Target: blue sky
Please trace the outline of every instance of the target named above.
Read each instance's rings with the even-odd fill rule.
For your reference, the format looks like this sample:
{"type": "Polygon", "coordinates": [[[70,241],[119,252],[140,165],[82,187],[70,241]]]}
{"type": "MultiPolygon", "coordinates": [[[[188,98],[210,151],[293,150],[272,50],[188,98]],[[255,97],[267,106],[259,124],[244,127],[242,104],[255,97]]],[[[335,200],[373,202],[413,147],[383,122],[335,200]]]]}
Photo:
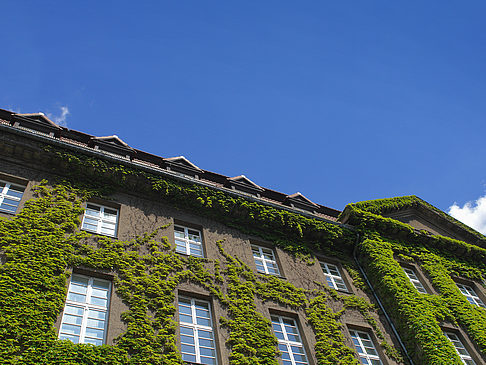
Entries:
{"type": "Polygon", "coordinates": [[[0,62],[0,108],[26,113],[42,111],[73,129],[100,136],[116,134],[131,146],[166,157],[183,155],[201,168],[232,176],[244,174],[258,184],[290,194],[299,191],[314,201],[341,210],[348,202],[414,194],[446,211],[455,203],[460,212],[483,216],[486,225],[486,201],[482,209],[478,199],[485,195],[486,67],[486,2],[478,0],[464,2],[442,1],[313,1],[305,2],[283,1],[101,1],[7,1],[2,1],[2,25],[0,40],[4,50],[0,62]]]}

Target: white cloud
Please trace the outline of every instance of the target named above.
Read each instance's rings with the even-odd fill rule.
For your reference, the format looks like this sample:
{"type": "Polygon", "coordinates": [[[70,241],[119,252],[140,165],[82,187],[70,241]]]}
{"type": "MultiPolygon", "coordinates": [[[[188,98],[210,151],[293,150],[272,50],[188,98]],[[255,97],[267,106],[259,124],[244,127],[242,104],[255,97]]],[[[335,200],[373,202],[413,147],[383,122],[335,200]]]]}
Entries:
{"type": "Polygon", "coordinates": [[[47,114],[48,118],[49,118],[56,123],[62,126],[67,126],[66,117],[70,114],[69,110],[67,106],[61,106],[60,108],[61,110],[61,114],[57,116],[55,116],[50,113],[47,114]]]}
{"type": "Polygon", "coordinates": [[[486,235],[486,195],[479,198],[475,201],[465,203],[463,207],[460,207],[456,202],[451,206],[449,207],[448,214],[469,226],[486,235]]]}

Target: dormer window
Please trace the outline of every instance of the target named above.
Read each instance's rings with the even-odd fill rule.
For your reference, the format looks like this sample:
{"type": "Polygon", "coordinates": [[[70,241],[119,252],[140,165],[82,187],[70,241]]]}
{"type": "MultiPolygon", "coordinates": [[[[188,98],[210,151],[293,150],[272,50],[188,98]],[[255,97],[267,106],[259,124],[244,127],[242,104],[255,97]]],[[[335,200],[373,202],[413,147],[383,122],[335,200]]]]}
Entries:
{"type": "Polygon", "coordinates": [[[253,182],[244,175],[240,175],[232,178],[228,178],[225,186],[237,191],[238,191],[258,197],[260,196],[260,194],[264,189],[253,182]]]}
{"type": "Polygon", "coordinates": [[[198,167],[192,163],[183,156],[169,158],[163,159],[166,166],[167,170],[175,172],[176,174],[180,174],[186,176],[198,179],[203,170],[198,167]]]}
{"type": "Polygon", "coordinates": [[[18,128],[25,129],[48,135],[52,137],[59,137],[60,132],[63,128],[53,122],[42,113],[35,113],[33,114],[13,114],[12,119],[13,126],[18,128]]]}
{"type": "Polygon", "coordinates": [[[108,154],[115,155],[115,157],[122,157],[128,159],[132,159],[135,150],[129,146],[116,135],[100,137],[93,137],[88,141],[88,146],[100,151],[104,152],[108,154]]]}
{"type": "Polygon", "coordinates": [[[319,209],[319,205],[316,204],[311,201],[299,192],[296,193],[291,195],[287,196],[284,201],[284,204],[292,207],[308,211],[313,213],[319,209]]]}

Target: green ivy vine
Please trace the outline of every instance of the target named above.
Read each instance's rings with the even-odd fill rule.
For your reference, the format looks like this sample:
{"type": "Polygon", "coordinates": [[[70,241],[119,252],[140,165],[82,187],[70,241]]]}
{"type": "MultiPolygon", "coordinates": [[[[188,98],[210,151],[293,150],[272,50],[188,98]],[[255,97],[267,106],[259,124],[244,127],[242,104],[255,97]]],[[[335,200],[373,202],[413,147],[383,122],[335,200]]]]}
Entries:
{"type": "Polygon", "coordinates": [[[345,345],[339,322],[340,316],[346,308],[356,308],[368,319],[375,308],[363,299],[353,296],[342,296],[322,285],[322,290],[310,292],[297,288],[283,279],[255,273],[242,261],[227,254],[223,248],[224,242],[217,242],[221,257],[212,260],[180,255],[171,248],[167,238],[158,241],[153,238],[165,230],[165,226],[127,241],[119,240],[78,231],[83,210],[82,202],[101,192],[59,183],[50,189],[45,182],[34,188],[36,197],[26,203],[21,211],[11,219],[0,219],[0,248],[4,261],[0,268],[0,356],[5,364],[94,364],[156,364],[173,365],[183,363],[176,344],[175,299],[178,283],[189,281],[202,287],[227,310],[227,318],[221,318],[221,325],[230,333],[226,344],[230,350],[230,363],[235,365],[252,364],[277,364],[278,351],[269,320],[256,310],[255,298],[304,311],[318,338],[315,352],[320,364],[358,364],[353,351],[345,345]],[[69,269],[79,267],[112,273],[115,290],[129,308],[122,316],[127,330],[118,336],[115,346],[95,346],[58,340],[53,324],[63,310],[69,269]],[[334,313],[325,305],[330,301],[341,302],[343,310],[334,313]]]}
{"type": "Polygon", "coordinates": [[[486,249],[450,238],[419,231],[408,225],[376,214],[401,204],[418,203],[414,197],[405,197],[403,201],[399,198],[348,205],[342,215],[348,217],[348,222],[358,228],[363,239],[358,246],[360,258],[371,281],[392,317],[410,353],[418,363],[431,364],[463,364],[451,343],[443,333],[444,322],[461,326],[476,345],[481,354],[486,356],[486,310],[469,303],[459,290],[453,278],[465,278],[482,283],[486,275],[486,249]],[[419,265],[434,287],[438,291],[438,295],[419,293],[410,282],[397,259],[419,265]]]}

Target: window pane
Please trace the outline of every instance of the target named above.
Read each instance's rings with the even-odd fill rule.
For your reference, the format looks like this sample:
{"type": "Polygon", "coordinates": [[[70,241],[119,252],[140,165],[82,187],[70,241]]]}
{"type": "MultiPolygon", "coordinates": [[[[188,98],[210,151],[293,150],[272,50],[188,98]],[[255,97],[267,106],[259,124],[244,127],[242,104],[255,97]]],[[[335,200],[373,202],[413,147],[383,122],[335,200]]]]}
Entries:
{"type": "Polygon", "coordinates": [[[22,197],[25,189],[20,187],[15,187],[11,186],[7,193],[8,196],[19,199],[19,201],[22,197]]]}
{"type": "Polygon", "coordinates": [[[65,314],[64,317],[64,323],[69,324],[71,324],[81,326],[83,318],[79,316],[69,315],[70,314],[65,314]]]}
{"type": "Polygon", "coordinates": [[[16,207],[1,203],[3,204],[0,205],[0,209],[1,209],[8,212],[15,213],[16,209],[16,207]]]}
{"type": "Polygon", "coordinates": [[[179,318],[181,322],[188,323],[192,323],[192,317],[187,315],[181,314],[179,314],[179,318]]]}
{"type": "Polygon", "coordinates": [[[198,336],[202,338],[213,339],[213,333],[209,331],[199,330],[198,332],[198,336]]]}
{"type": "Polygon", "coordinates": [[[195,354],[195,346],[190,345],[186,344],[182,344],[181,347],[181,352],[186,353],[195,354]]]}
{"type": "Polygon", "coordinates": [[[182,335],[181,336],[181,343],[194,345],[194,338],[190,336],[182,335]]]}
{"type": "Polygon", "coordinates": [[[103,345],[103,341],[102,339],[88,338],[89,337],[85,338],[84,343],[92,344],[96,346],[100,346],[103,345]]]}
{"type": "Polygon", "coordinates": [[[79,336],[70,335],[66,334],[61,334],[59,337],[59,339],[64,340],[69,340],[76,344],[79,343],[79,336]]]}
{"type": "Polygon", "coordinates": [[[88,204],[86,209],[85,211],[85,215],[91,216],[94,217],[99,217],[100,215],[100,207],[93,206],[88,204]]]}
{"type": "Polygon", "coordinates": [[[108,296],[108,291],[104,289],[100,289],[94,288],[93,287],[91,295],[95,297],[101,298],[105,298],[105,300],[108,296]]]}
{"type": "Polygon", "coordinates": [[[90,310],[88,316],[88,318],[103,320],[107,319],[106,318],[106,312],[94,310],[90,310]]]}
{"type": "Polygon", "coordinates": [[[105,325],[105,321],[101,320],[93,319],[88,319],[87,322],[87,326],[90,327],[99,329],[103,330],[105,325]]]}
{"type": "Polygon", "coordinates": [[[106,299],[94,297],[91,297],[90,302],[90,304],[106,308],[107,306],[108,300],[106,299]]]}
{"type": "Polygon", "coordinates": [[[86,295],[79,294],[73,293],[68,293],[68,297],[67,295],[68,300],[80,303],[85,303],[86,301],[86,295]]]}
{"type": "Polygon", "coordinates": [[[81,307],[79,307],[68,305],[67,304],[64,310],[64,313],[69,314],[80,316],[82,316],[84,312],[84,309],[81,307]]]}
{"type": "Polygon", "coordinates": [[[211,324],[210,320],[206,318],[202,318],[198,317],[197,318],[196,320],[198,325],[207,326],[209,327],[211,324]]]}
{"type": "Polygon", "coordinates": [[[215,358],[211,358],[201,357],[201,364],[207,364],[211,365],[216,364],[216,362],[215,358]]]}
{"type": "Polygon", "coordinates": [[[191,307],[188,307],[184,305],[179,305],[179,313],[183,314],[192,315],[192,312],[191,307]]]}
{"type": "Polygon", "coordinates": [[[81,326],[72,325],[68,324],[63,324],[61,328],[61,332],[65,334],[75,335],[79,336],[79,335],[81,331],[81,326]]]}
{"type": "Polygon", "coordinates": [[[186,361],[191,363],[195,363],[196,361],[196,357],[195,355],[185,354],[187,353],[182,353],[182,357],[183,361],[186,361]]]}
{"type": "Polygon", "coordinates": [[[86,330],[86,336],[89,337],[94,338],[103,339],[103,335],[104,331],[102,330],[87,327],[86,330]]]}

